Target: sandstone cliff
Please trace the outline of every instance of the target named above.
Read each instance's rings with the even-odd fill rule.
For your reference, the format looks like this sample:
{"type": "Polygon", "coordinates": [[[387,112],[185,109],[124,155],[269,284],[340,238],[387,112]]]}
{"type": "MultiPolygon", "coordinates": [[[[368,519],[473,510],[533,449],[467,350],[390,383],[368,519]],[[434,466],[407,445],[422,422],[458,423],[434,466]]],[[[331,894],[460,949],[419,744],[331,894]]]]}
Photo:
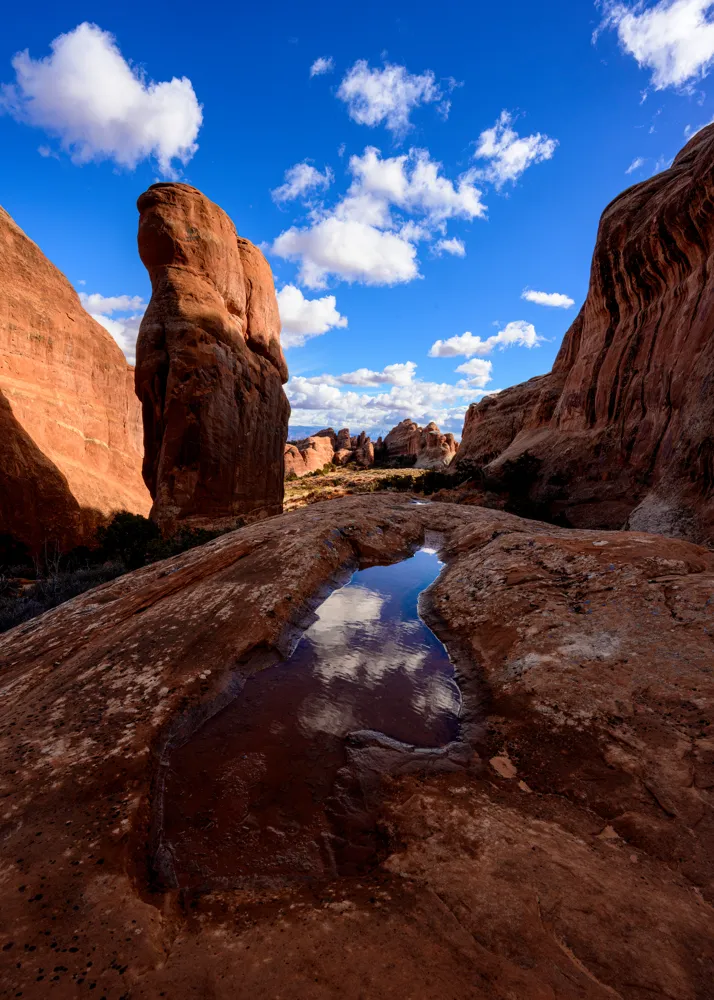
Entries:
{"type": "Polygon", "coordinates": [[[575,526],[630,527],[711,542],[714,537],[714,290],[710,278],[714,259],[714,125],[697,132],[675,159],[671,168],[623,192],[603,212],[594,253],[588,295],[579,315],[567,333],[551,373],[470,406],[455,464],[458,469],[482,474],[488,487],[509,492],[516,505],[575,526]]]}
{"type": "Polygon", "coordinates": [[[312,472],[318,471],[330,464],[341,466],[352,464],[362,468],[370,468],[374,463],[374,445],[364,431],[359,435],[351,436],[348,428],[342,429],[337,433],[330,427],[297,442],[286,445],[285,452],[285,476],[294,475],[299,478],[312,472]]]}
{"type": "Polygon", "coordinates": [[[336,433],[332,428],[324,429],[309,437],[287,445],[285,449],[285,474],[300,477],[323,468],[327,464],[331,463],[338,466],[352,465],[366,469],[376,465],[384,467],[407,466],[419,469],[443,469],[450,463],[457,451],[457,444],[452,433],[443,434],[433,421],[423,428],[407,418],[388,433],[383,442],[381,437],[374,443],[364,431],[357,435],[351,435],[349,429],[345,428],[336,433]]]}
{"type": "Polygon", "coordinates": [[[413,458],[413,467],[421,469],[440,469],[449,465],[457,451],[455,439],[452,433],[442,434],[439,428],[433,421],[423,428],[410,419],[405,419],[388,433],[383,442],[378,442],[377,449],[378,458],[389,464],[400,460],[413,458]]]}
{"type": "Polygon", "coordinates": [[[238,236],[230,218],[196,189],[182,183],[155,184],[139,198],[139,252],[152,281],[152,298],[141,325],[137,347],[136,390],[142,404],[144,428],[144,478],[154,500],[152,516],[167,534],[179,524],[228,526],[242,515],[270,515],[282,509],[284,456],[289,406],[281,385],[287,380],[287,369],[280,345],[280,322],[272,275],[267,261],[255,246],[238,236]]]}
{"type": "Polygon", "coordinates": [[[0,533],[9,533],[36,551],[56,544],[65,549],[91,540],[98,523],[119,509],[147,514],[151,500],[141,478],[140,411],[133,390],[133,370],[108,332],[84,311],[70,283],[4,211],[0,209],[0,492],[0,533]]]}

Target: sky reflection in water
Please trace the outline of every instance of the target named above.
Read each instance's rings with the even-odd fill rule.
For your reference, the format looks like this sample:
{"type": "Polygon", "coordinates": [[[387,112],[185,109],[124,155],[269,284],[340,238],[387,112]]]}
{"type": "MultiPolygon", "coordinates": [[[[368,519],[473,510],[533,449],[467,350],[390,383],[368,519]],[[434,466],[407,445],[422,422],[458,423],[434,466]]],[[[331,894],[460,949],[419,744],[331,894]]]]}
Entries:
{"type": "Polygon", "coordinates": [[[164,840],[172,856],[179,884],[185,887],[265,883],[275,879],[324,877],[339,850],[350,852],[358,841],[357,856],[372,857],[371,832],[336,833],[336,783],[346,764],[344,737],[357,729],[376,729],[399,741],[424,747],[441,746],[457,736],[460,694],[444,647],[417,616],[417,596],[434,581],[441,567],[434,550],[421,550],[412,558],[388,567],[374,567],[355,574],[349,584],[327,598],[289,660],[251,675],[236,700],[202,726],[187,743],[172,752],[166,778],[163,819],[164,840]]]}

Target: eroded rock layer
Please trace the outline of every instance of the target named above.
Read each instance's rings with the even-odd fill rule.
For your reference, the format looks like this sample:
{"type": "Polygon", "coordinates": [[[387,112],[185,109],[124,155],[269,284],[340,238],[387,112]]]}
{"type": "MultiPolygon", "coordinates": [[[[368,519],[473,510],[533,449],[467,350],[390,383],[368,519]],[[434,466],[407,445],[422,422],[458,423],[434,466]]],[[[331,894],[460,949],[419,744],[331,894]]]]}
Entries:
{"type": "Polygon", "coordinates": [[[623,192],[602,214],[592,265],[590,287],[581,312],[566,335],[552,372],[469,407],[455,467],[484,474],[488,486],[505,490],[574,526],[631,527],[712,542],[714,533],[714,289],[711,280],[714,250],[714,126],[708,126],[692,138],[667,170],[623,192]]]}
{"type": "Polygon", "coordinates": [[[393,428],[386,436],[383,442],[379,441],[376,446],[376,453],[379,460],[385,464],[408,463],[419,469],[442,469],[449,465],[457,451],[454,435],[450,433],[442,434],[438,426],[432,421],[423,428],[410,419],[405,419],[393,428]]]}
{"type": "Polygon", "coordinates": [[[113,512],[121,509],[147,514],[151,500],[141,478],[140,411],[133,390],[133,371],[109,333],[86,313],[70,283],[0,207],[0,505],[0,533],[9,533],[38,553],[45,547],[66,549],[91,541],[98,524],[113,512]]]}
{"type": "Polygon", "coordinates": [[[349,429],[345,428],[336,433],[332,428],[328,428],[308,437],[286,445],[285,450],[285,475],[301,477],[310,473],[322,470],[327,465],[343,466],[351,464],[361,468],[370,468],[374,463],[374,447],[369,436],[364,432],[358,435],[350,435],[349,429]]]}
{"type": "Polygon", "coordinates": [[[0,752],[8,765],[0,779],[4,805],[1,993],[28,998],[73,998],[91,990],[96,997],[173,998],[345,1000],[452,1000],[709,998],[714,977],[714,812],[713,553],[688,542],[639,533],[566,530],[487,509],[435,502],[424,506],[385,493],[330,501],[253,525],[112,582],[6,634],[0,649],[4,690],[0,716],[0,752]],[[438,767],[429,754],[400,758],[394,746],[351,744],[374,774],[391,760],[379,818],[384,860],[362,876],[300,889],[293,883],[179,895],[156,878],[161,832],[160,796],[167,746],[179,745],[265,662],[253,654],[288,649],[306,621],[304,604],[345,565],[365,566],[404,555],[433,531],[441,533],[445,568],[423,600],[423,612],[454,658],[464,701],[462,733],[471,741],[471,754],[438,767]]]}
{"type": "Polygon", "coordinates": [[[280,344],[280,322],[272,275],[267,261],[254,245],[238,236],[230,217],[197,190],[183,183],[155,184],[139,198],[139,252],[152,280],[152,297],[140,329],[137,347],[136,390],[142,404],[144,428],[144,478],[154,500],[152,516],[167,533],[180,523],[201,526],[227,526],[243,515],[257,516],[278,513],[282,508],[284,457],[289,406],[282,387],[288,375],[280,344]]]}

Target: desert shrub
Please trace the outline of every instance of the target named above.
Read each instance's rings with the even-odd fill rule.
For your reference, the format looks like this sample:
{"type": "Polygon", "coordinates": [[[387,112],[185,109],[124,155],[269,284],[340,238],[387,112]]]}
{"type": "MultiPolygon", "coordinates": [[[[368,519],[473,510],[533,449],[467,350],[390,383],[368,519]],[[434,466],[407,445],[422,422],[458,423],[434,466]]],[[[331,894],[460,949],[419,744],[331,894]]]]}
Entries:
{"type": "MultiPolygon", "coordinates": [[[[170,538],[166,539],[159,538],[151,540],[148,544],[145,553],[145,564],[147,564],[174,556],[212,540],[224,532],[201,529],[194,529],[186,528],[180,530],[170,538]]],[[[237,528],[241,524],[236,524],[237,528]]]]}
{"type": "Polygon", "coordinates": [[[122,511],[116,514],[108,524],[100,527],[97,532],[97,539],[105,558],[111,560],[120,560],[127,569],[136,569],[146,564],[147,551],[150,543],[160,540],[160,532],[155,523],[140,515],[122,511]]]}
{"type": "Polygon", "coordinates": [[[34,563],[29,549],[26,544],[18,540],[11,533],[0,533],[0,573],[4,575],[29,577],[34,576],[34,563]]]}
{"type": "Polygon", "coordinates": [[[285,477],[285,481],[288,482],[294,481],[298,479],[299,478],[296,472],[294,471],[290,471],[285,477]]]}
{"type": "MultiPolygon", "coordinates": [[[[162,539],[156,525],[145,517],[125,512],[118,512],[107,525],[98,528],[96,547],[79,546],[62,556],[54,545],[46,545],[42,554],[35,559],[37,581],[28,587],[21,579],[35,574],[34,566],[20,567],[28,572],[15,573],[13,569],[0,567],[0,633],[26,621],[84,592],[132,570],[157,561],[171,557],[212,540],[224,532],[184,528],[168,539],[162,539]]],[[[18,558],[17,550],[7,545],[8,558],[18,558]]],[[[243,522],[239,519],[234,526],[239,527],[243,522]]]]}
{"type": "Polygon", "coordinates": [[[39,580],[29,587],[22,589],[16,585],[0,592],[0,632],[3,632],[61,604],[86,591],[116,578],[125,572],[125,566],[118,561],[97,566],[90,566],[68,572],[60,572],[39,580]]]}

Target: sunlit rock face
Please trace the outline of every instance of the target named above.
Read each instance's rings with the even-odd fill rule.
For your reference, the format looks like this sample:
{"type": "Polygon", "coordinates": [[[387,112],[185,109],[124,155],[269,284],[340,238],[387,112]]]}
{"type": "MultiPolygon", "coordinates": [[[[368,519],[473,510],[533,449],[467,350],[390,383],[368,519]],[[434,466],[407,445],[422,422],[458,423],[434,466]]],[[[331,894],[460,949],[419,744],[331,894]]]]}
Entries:
{"type": "Polygon", "coordinates": [[[362,468],[370,468],[374,463],[374,446],[370,438],[365,432],[352,436],[348,428],[343,428],[337,433],[330,427],[311,436],[286,445],[285,450],[285,475],[300,477],[319,470],[330,464],[341,466],[350,464],[362,468]]]}
{"type": "Polygon", "coordinates": [[[77,294],[66,278],[0,207],[0,533],[8,533],[37,552],[45,547],[67,549],[93,540],[96,526],[119,509],[148,514],[151,500],[141,477],[140,409],[133,391],[133,370],[108,332],[82,308],[77,294]]]}
{"type": "Polygon", "coordinates": [[[238,517],[276,514],[282,510],[284,459],[289,405],[281,385],[287,380],[287,369],[280,344],[280,322],[271,269],[259,249],[237,235],[234,224],[222,210],[194,188],[184,184],[155,184],[139,198],[139,252],[152,281],[152,298],[141,325],[137,346],[136,391],[142,403],[144,431],[144,478],[153,498],[152,516],[167,534],[180,524],[198,526],[230,526],[238,517]]]}
{"type": "Polygon", "coordinates": [[[438,426],[432,421],[423,428],[410,419],[405,419],[391,430],[386,436],[383,442],[379,441],[377,447],[377,455],[379,460],[387,464],[413,459],[413,467],[421,469],[441,469],[449,465],[457,451],[454,435],[450,433],[442,434],[438,426]]]}
{"type": "Polygon", "coordinates": [[[593,258],[589,291],[583,308],[566,335],[551,372],[469,407],[456,463],[457,469],[485,476],[486,484],[536,506],[544,514],[578,527],[630,527],[711,542],[714,538],[714,291],[711,281],[714,251],[714,126],[708,126],[691,139],[667,170],[623,192],[603,212],[593,258]]]}

